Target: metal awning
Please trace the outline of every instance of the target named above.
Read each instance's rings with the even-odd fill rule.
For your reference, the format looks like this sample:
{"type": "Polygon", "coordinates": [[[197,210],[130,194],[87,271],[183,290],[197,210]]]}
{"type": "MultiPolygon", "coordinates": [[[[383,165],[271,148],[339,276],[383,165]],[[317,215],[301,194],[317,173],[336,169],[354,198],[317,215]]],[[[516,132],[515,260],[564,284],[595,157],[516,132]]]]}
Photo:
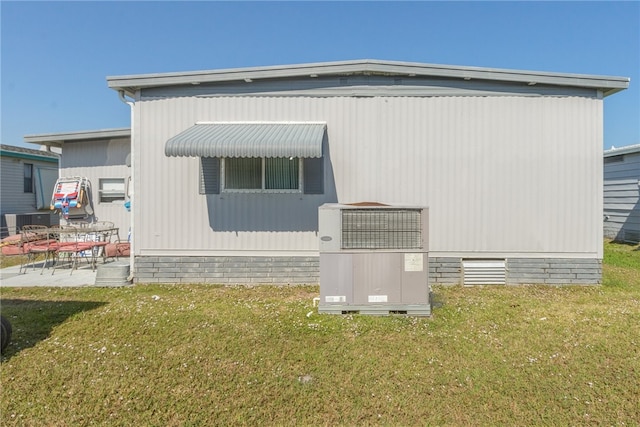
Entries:
{"type": "Polygon", "coordinates": [[[327,123],[310,122],[215,122],[213,123],[198,123],[169,139],[165,146],[165,155],[170,156],[211,157],[295,157],[306,158],[322,156],[322,143],[327,123]]]}

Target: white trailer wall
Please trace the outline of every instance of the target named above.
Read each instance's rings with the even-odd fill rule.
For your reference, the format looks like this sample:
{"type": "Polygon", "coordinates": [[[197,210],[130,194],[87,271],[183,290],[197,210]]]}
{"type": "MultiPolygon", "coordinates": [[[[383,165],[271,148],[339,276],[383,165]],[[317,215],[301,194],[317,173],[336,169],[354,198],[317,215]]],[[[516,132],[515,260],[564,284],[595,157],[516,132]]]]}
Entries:
{"type": "Polygon", "coordinates": [[[321,97],[219,96],[213,97],[183,97],[138,101],[135,106],[133,129],[135,149],[135,255],[317,255],[317,208],[321,203],[371,201],[429,206],[430,212],[430,256],[489,257],[602,258],[602,99],[597,97],[523,96],[348,97],[321,97]],[[199,158],[169,158],[164,155],[165,141],[199,121],[322,121],[327,123],[327,139],[325,195],[228,194],[198,195],[199,158]],[[222,228],[216,218],[236,218],[236,230],[222,228]],[[268,229],[275,224],[295,224],[287,230],[268,229]]]}
{"type": "Polygon", "coordinates": [[[130,213],[124,208],[124,201],[119,200],[105,203],[100,201],[99,190],[100,180],[114,178],[124,180],[125,186],[130,175],[130,169],[125,162],[130,152],[130,138],[115,138],[98,140],[66,142],[63,147],[63,153],[61,157],[60,177],[71,177],[76,176],[87,177],[91,183],[92,189],[92,200],[94,211],[93,221],[111,221],[119,228],[120,238],[126,240],[130,224],[130,213]]]}

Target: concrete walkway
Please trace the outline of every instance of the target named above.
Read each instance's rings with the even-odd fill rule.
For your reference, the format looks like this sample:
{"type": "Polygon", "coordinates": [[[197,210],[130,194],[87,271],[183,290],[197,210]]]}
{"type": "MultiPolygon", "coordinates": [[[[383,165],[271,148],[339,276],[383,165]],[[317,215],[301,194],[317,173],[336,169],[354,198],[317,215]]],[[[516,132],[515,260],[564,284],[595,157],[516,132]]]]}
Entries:
{"type": "Polygon", "coordinates": [[[42,262],[37,262],[29,265],[25,273],[23,268],[23,273],[19,273],[20,266],[8,267],[0,270],[0,287],[32,287],[36,286],[49,287],[72,287],[91,286],[95,285],[96,279],[96,271],[92,271],[91,266],[87,265],[81,265],[72,272],[67,266],[55,269],[55,273],[50,266],[42,270],[42,262]]]}

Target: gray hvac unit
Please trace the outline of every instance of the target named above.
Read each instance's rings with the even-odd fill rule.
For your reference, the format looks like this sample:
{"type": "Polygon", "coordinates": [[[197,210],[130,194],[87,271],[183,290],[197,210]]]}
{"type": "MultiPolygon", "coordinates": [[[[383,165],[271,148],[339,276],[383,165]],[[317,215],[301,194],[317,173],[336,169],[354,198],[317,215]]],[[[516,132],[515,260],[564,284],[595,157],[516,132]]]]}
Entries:
{"type": "Polygon", "coordinates": [[[5,214],[4,218],[9,235],[18,234],[24,225],[38,225],[51,226],[59,224],[59,217],[47,211],[41,212],[18,214],[5,214]]]}
{"type": "Polygon", "coordinates": [[[428,278],[428,209],[424,207],[404,206],[392,206],[376,204],[324,204],[319,209],[320,289],[319,313],[337,314],[356,312],[363,314],[382,315],[388,314],[431,315],[428,278]]]}

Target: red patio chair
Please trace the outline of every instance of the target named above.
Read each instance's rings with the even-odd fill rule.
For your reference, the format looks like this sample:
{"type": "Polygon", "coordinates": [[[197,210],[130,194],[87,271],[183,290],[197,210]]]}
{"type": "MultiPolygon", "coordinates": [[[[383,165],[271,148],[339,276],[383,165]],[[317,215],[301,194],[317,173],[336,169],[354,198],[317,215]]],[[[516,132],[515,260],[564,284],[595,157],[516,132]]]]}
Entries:
{"type": "Polygon", "coordinates": [[[72,274],[73,270],[77,268],[79,259],[89,257],[91,258],[90,262],[93,271],[95,264],[94,254],[95,242],[85,240],[87,232],[79,228],[71,226],[62,226],[59,231],[60,235],[60,240],[56,249],[56,261],[53,268],[52,275],[54,274],[57,267],[60,263],[60,258],[68,258],[70,265],[72,274]]]}
{"type": "MultiPolygon", "coordinates": [[[[56,252],[60,245],[58,240],[59,238],[59,227],[55,227],[42,229],[37,229],[37,233],[43,233],[40,239],[24,244],[28,253],[28,259],[34,261],[38,255],[46,255],[41,269],[41,274],[42,274],[50,258],[55,264],[56,258],[56,252]]],[[[34,264],[34,270],[35,268],[35,262],[34,264]]]]}
{"type": "Polygon", "coordinates": [[[26,274],[26,262],[28,254],[27,248],[25,248],[23,239],[21,234],[15,234],[17,235],[10,236],[4,239],[0,243],[0,252],[2,256],[13,257],[20,257],[20,265],[19,274],[22,274],[23,266],[26,274]]]}

